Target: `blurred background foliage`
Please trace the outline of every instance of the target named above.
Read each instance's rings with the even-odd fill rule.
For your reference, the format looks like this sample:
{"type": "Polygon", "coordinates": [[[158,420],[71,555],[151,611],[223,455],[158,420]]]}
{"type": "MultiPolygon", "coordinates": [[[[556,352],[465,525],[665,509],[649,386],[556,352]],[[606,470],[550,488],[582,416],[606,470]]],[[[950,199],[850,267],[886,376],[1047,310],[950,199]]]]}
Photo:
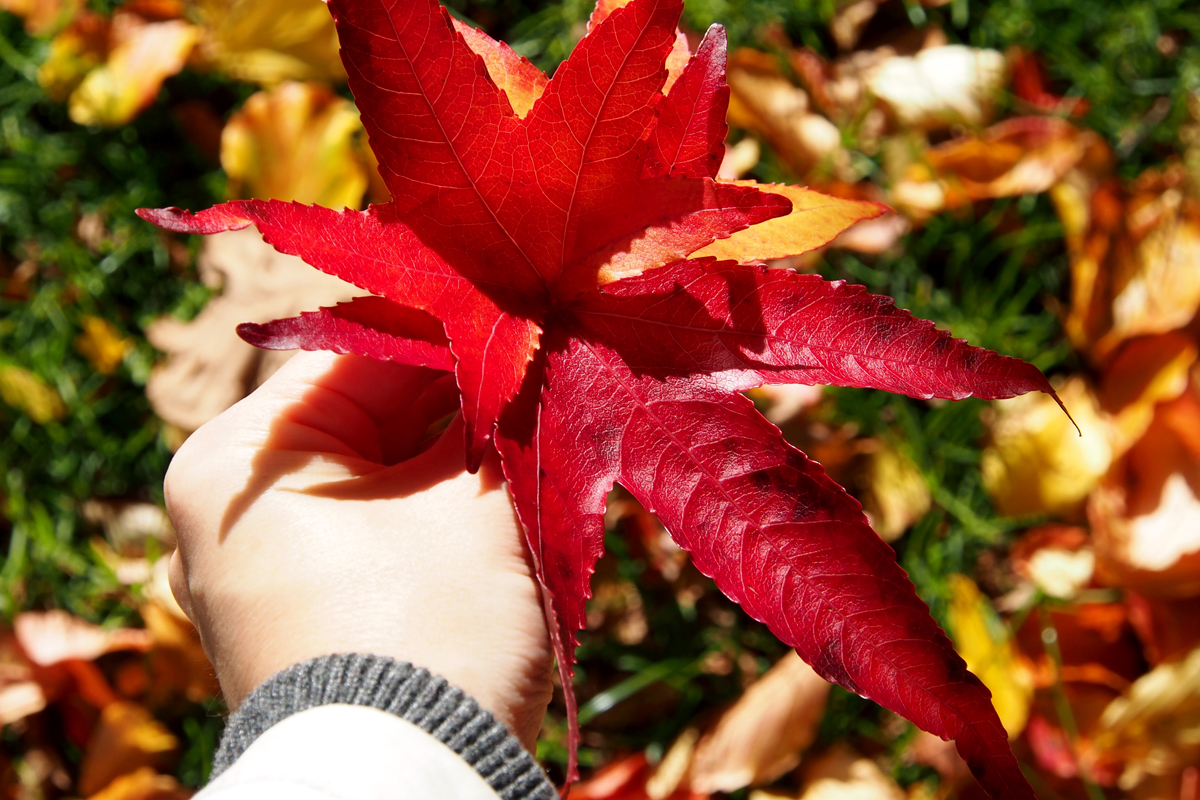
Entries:
{"type": "MultiPolygon", "coordinates": [[[[772,387],[750,393],[762,411],[858,498],[970,665],[985,680],[1040,797],[1196,798],[1200,780],[1200,630],[1200,423],[1196,312],[1200,299],[1200,9],[1181,0],[878,0],[686,0],[683,26],[694,44],[711,23],[730,32],[731,136],[721,176],[781,180],[888,203],[898,212],[850,232],[828,249],[775,264],[862,284],[973,343],[1030,361],[1052,376],[1084,437],[1046,400],[927,402],[870,391],[772,387]]],[[[343,298],[350,289],[270,250],[251,231],[200,240],[166,234],[133,216],[139,206],[201,208],[237,195],[359,206],[387,199],[343,78],[327,12],[319,0],[0,0],[0,502],[0,614],[0,792],[9,797],[183,798],[206,778],[221,723],[211,669],[165,584],[165,562],[174,538],[162,508],[161,480],[173,450],[197,427],[261,383],[287,355],[256,352],[233,335],[236,323],[270,319],[343,298]]],[[[944,798],[978,792],[953,750],[864,699],[825,684],[694,570],[655,519],[618,490],[609,501],[608,552],[599,567],[579,657],[583,763],[596,771],[572,796],[597,800],[832,797],[944,798]]],[[[450,9],[551,72],[585,32],[590,1],[451,0],[450,9]]],[[[549,713],[537,753],[555,776],[565,757],[565,723],[558,702],[549,713]]]]}

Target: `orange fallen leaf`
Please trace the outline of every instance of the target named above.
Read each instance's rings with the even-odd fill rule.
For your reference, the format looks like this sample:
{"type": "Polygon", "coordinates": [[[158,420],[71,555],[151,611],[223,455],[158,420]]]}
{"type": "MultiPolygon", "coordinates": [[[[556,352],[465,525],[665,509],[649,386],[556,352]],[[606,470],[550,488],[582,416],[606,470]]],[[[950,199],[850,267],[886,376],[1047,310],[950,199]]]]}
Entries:
{"type": "Polygon", "coordinates": [[[88,800],[189,800],[195,791],[182,786],[174,777],[158,774],[153,768],[143,767],[131,773],[117,778],[100,791],[88,798],[88,800]]]}
{"type": "Polygon", "coordinates": [[[200,702],[218,695],[219,687],[215,673],[203,649],[197,632],[190,622],[165,608],[156,601],[142,606],[139,611],[155,644],[150,659],[152,685],[150,690],[157,695],[166,696],[182,694],[193,702],[200,702]]]}
{"type": "Polygon", "coordinates": [[[702,793],[731,792],[750,786],[770,783],[798,765],[803,751],[813,742],[828,699],[830,684],[818,675],[792,650],[746,690],[736,703],[722,714],[713,727],[698,743],[688,782],[693,789],[702,793]]]}
{"type": "Polygon", "coordinates": [[[117,701],[106,706],[101,713],[99,721],[85,752],[81,765],[77,788],[83,795],[91,795],[110,785],[115,779],[146,767],[165,769],[170,767],[179,748],[179,740],[143,707],[126,701],[117,701]]]}

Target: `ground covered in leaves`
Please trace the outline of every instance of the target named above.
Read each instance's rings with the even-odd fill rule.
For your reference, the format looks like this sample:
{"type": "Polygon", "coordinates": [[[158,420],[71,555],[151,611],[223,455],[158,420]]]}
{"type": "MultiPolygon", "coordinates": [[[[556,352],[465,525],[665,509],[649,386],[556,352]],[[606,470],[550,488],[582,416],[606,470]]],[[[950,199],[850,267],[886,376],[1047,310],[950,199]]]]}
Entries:
{"type": "MultiPolygon", "coordinates": [[[[971,667],[983,680],[1040,797],[1196,798],[1200,789],[1200,629],[1200,484],[1200,12],[1170,0],[1062,5],[1048,0],[821,3],[772,0],[689,0],[683,20],[690,34],[719,21],[730,29],[731,134],[721,176],[805,184],[835,195],[886,202],[897,213],[858,226],[825,250],[777,265],[860,283],[973,343],[1028,360],[1049,374],[1083,431],[1081,438],[1044,395],[1005,401],[926,402],[862,390],[768,387],[751,393],[756,405],[857,497],[971,667]]],[[[161,480],[173,447],[268,376],[286,355],[255,351],[233,329],[349,298],[357,291],[266,247],[248,230],[201,241],[166,235],[135,218],[134,207],[205,207],[232,197],[277,198],[355,207],[388,199],[344,83],[328,13],[321,2],[0,0],[0,284],[0,463],[5,561],[0,571],[0,791],[9,797],[177,798],[204,781],[221,723],[211,670],[164,584],[172,534],[161,508],[161,480]]],[[[951,749],[847,691],[832,689],[695,571],[652,516],[623,494],[612,496],[606,519],[608,552],[595,576],[577,678],[586,780],[574,798],[944,797],[977,791],[951,749]]],[[[592,3],[480,2],[451,8],[551,71],[583,33],[592,3]]],[[[554,773],[566,756],[562,705],[551,706],[537,754],[554,773]]]]}

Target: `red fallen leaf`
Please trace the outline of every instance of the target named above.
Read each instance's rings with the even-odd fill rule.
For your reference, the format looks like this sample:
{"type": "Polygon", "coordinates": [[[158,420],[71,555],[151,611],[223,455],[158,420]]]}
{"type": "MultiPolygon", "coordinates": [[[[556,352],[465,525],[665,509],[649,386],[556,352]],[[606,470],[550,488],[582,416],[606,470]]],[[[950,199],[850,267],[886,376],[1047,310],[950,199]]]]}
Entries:
{"type": "Polygon", "coordinates": [[[664,97],[669,55],[676,50],[680,0],[605,0],[575,52],[547,82],[478,31],[464,36],[434,1],[331,0],[349,80],[394,202],[359,213],[269,201],[235,201],[195,214],[175,209],[141,210],[143,217],[175,232],[208,233],[256,225],[270,244],[381,297],[242,331],[261,346],[330,348],[431,366],[454,366],[466,424],[470,469],[494,437],[541,583],[569,714],[569,780],[574,780],[578,728],[571,684],[573,655],[594,566],[602,551],[604,497],[618,481],[660,519],[701,570],[826,677],[894,709],[941,737],[952,738],[979,780],[994,796],[1032,798],[982,684],[970,674],[854,501],[737,393],[765,383],[797,382],[885,388],[921,397],[1002,397],[1051,388],[1040,372],[1025,363],[970,347],[859,288],[756,266],[763,258],[793,255],[824,245],[854,223],[883,214],[884,207],[789,187],[715,181],[726,110],[724,31],[716,25],[664,97]],[[442,337],[407,310],[417,309],[443,323],[442,337]]]}
{"type": "Polygon", "coordinates": [[[1045,89],[1048,81],[1043,65],[1035,54],[1018,49],[1012,61],[1012,90],[1017,97],[1040,111],[1075,116],[1084,116],[1090,111],[1090,104],[1086,98],[1069,98],[1052,94],[1045,89]]]}

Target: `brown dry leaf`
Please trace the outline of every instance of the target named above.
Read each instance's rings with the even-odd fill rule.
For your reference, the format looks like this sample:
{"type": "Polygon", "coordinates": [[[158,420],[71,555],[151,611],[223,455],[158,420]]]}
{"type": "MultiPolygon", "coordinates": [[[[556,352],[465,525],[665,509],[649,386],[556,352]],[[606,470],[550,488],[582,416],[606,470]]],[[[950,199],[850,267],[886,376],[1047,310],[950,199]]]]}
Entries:
{"type": "Polygon", "coordinates": [[[143,767],[129,774],[118,777],[102,790],[92,796],[87,800],[188,800],[196,792],[183,786],[173,777],[157,773],[153,768],[143,767]]]}
{"type": "Polygon", "coordinates": [[[1131,448],[1114,471],[1090,499],[1088,511],[1096,544],[1099,573],[1106,582],[1157,597],[1183,597],[1200,593],[1200,464],[1175,426],[1183,426],[1193,433],[1200,424],[1200,411],[1191,390],[1174,402],[1162,405],[1143,438],[1131,448]]]}
{"type": "Polygon", "coordinates": [[[1102,352],[1110,351],[1120,341],[1134,336],[1163,333],[1185,326],[1195,317],[1200,303],[1200,202],[1187,197],[1177,188],[1168,188],[1156,197],[1134,197],[1127,206],[1126,215],[1129,230],[1137,243],[1116,266],[1112,307],[1113,327],[1097,348],[1102,352]]]}
{"type": "Polygon", "coordinates": [[[930,510],[932,501],[928,487],[919,469],[909,458],[890,446],[883,445],[870,455],[866,470],[867,492],[863,500],[864,510],[873,529],[885,541],[890,542],[895,540],[930,510]]]}
{"type": "MultiPolygon", "coordinates": [[[[142,606],[139,611],[154,642],[151,658],[152,675],[154,680],[153,691],[163,695],[183,695],[193,702],[199,702],[217,696],[219,689],[214,670],[205,654],[195,629],[182,613],[172,598],[169,607],[160,599],[142,606]]],[[[165,577],[165,564],[168,559],[162,558],[155,565],[163,564],[162,573],[165,577]]]]}
{"type": "Polygon", "coordinates": [[[24,19],[26,31],[32,35],[39,36],[48,34],[68,23],[82,6],[82,0],[0,0],[0,9],[24,19]]]}
{"type": "Polygon", "coordinates": [[[74,339],[75,349],[87,359],[96,371],[105,374],[113,374],[134,346],[133,339],[121,336],[114,325],[103,318],[92,316],[84,316],[81,321],[83,332],[74,339]]]}
{"type": "Polygon", "coordinates": [[[357,110],[351,102],[336,95],[327,85],[287,82],[271,90],[256,93],[230,118],[221,135],[221,163],[229,178],[229,196],[292,201],[335,208],[358,208],[368,187],[368,165],[361,160],[359,139],[365,137],[357,110]]]}
{"type": "Polygon", "coordinates": [[[136,14],[119,10],[112,18],[108,56],[104,64],[90,71],[70,96],[68,103],[69,117],[78,124],[114,127],[126,124],[155,99],[165,79],[179,72],[183,67],[199,36],[198,28],[182,20],[149,21],[136,14]]]}
{"type": "Polygon", "coordinates": [[[24,652],[33,663],[44,667],[70,660],[91,661],[106,653],[122,650],[147,651],[152,642],[150,633],[144,630],[123,628],[107,629],[89,623],[60,609],[42,612],[25,612],[17,615],[13,623],[14,633],[24,652]]]}
{"type": "Polygon", "coordinates": [[[833,159],[841,150],[841,134],[837,127],[825,117],[810,111],[807,92],[793,85],[783,74],[773,56],[753,50],[740,49],[731,54],[727,75],[731,93],[729,111],[729,124],[761,133],[800,175],[805,175],[827,159],[833,159]]]}
{"type": "Polygon", "coordinates": [[[761,678],[749,687],[734,705],[722,714],[711,731],[704,735],[697,747],[690,774],[690,786],[701,793],[732,792],[747,786],[770,783],[799,764],[801,754],[813,741],[829,695],[830,685],[801,660],[794,651],[790,651],[761,678]]]}
{"type": "Polygon", "coordinates": [[[1119,787],[1126,792],[1132,790],[1148,777],[1174,776],[1176,785],[1185,768],[1200,765],[1200,650],[1195,650],[1180,662],[1161,665],[1137,680],[1122,697],[1113,700],[1103,714],[1094,741],[1097,751],[1124,762],[1125,767],[1118,780],[1119,787]]]}
{"type": "Polygon", "coordinates": [[[864,76],[868,90],[887,105],[902,128],[938,129],[960,124],[977,127],[988,123],[994,102],[1007,83],[1008,73],[1006,58],[999,51],[973,48],[962,45],[947,45],[924,49],[912,57],[896,56],[884,60],[864,76]]]}
{"type": "Polygon", "coordinates": [[[983,453],[981,468],[985,487],[1001,513],[1007,515],[1050,513],[1070,516],[1079,514],[1088,495],[1107,471],[1114,457],[1110,420],[1100,411],[1097,400],[1083,378],[1076,376],[1057,387],[1058,392],[1082,433],[1077,432],[1070,420],[1048,395],[1027,395],[995,403],[996,418],[991,431],[992,442],[983,453]]]}
{"type": "Polygon", "coordinates": [[[175,534],[169,518],[164,509],[153,503],[92,498],[84,502],[80,510],[85,520],[103,528],[107,541],[120,554],[135,552],[140,554],[145,548],[146,543],[152,540],[158,543],[167,553],[175,548],[175,534]]]}
{"type": "Polygon", "coordinates": [[[251,392],[291,356],[291,352],[262,351],[240,340],[234,328],[242,322],[265,322],[320,306],[328,306],[362,294],[360,289],[308,266],[298,258],[278,253],[251,228],[206,237],[197,263],[202,282],[224,288],[195,319],[187,323],[167,316],[156,321],[146,331],[151,344],[168,355],[165,363],[152,374],[145,391],[157,415],[188,432],[196,429],[251,392]]]}
{"type": "Polygon", "coordinates": [[[67,409],[58,392],[37,376],[27,370],[16,366],[0,364],[0,397],[8,406],[21,410],[37,423],[43,425],[62,418],[66,415],[67,409]]]}
{"type": "Polygon", "coordinates": [[[1027,660],[1018,654],[1004,626],[989,603],[972,580],[966,576],[954,574],[948,577],[951,594],[948,620],[950,633],[956,649],[966,662],[968,667],[991,692],[993,705],[1010,738],[1014,738],[1022,732],[1028,720],[1034,689],[1032,670],[1027,660]]]}
{"type": "Polygon", "coordinates": [[[109,704],[102,710],[99,721],[86,750],[81,766],[77,789],[84,795],[95,794],[118,778],[143,768],[169,769],[179,749],[179,740],[147,710],[139,705],[124,701],[117,701],[109,704]]]}
{"type": "Polygon", "coordinates": [[[290,80],[344,80],[345,74],[339,55],[338,42],[331,15],[322,0],[191,0],[202,21],[204,37],[198,48],[198,61],[216,68],[236,79],[269,86],[290,80]]]}
{"type": "Polygon", "coordinates": [[[1196,620],[1200,618],[1200,596],[1181,598],[1158,598],[1148,597],[1128,590],[1125,594],[1130,613],[1130,621],[1142,643],[1147,661],[1154,666],[1166,662],[1181,660],[1188,653],[1200,646],[1200,626],[1196,625],[1196,620]]]}

